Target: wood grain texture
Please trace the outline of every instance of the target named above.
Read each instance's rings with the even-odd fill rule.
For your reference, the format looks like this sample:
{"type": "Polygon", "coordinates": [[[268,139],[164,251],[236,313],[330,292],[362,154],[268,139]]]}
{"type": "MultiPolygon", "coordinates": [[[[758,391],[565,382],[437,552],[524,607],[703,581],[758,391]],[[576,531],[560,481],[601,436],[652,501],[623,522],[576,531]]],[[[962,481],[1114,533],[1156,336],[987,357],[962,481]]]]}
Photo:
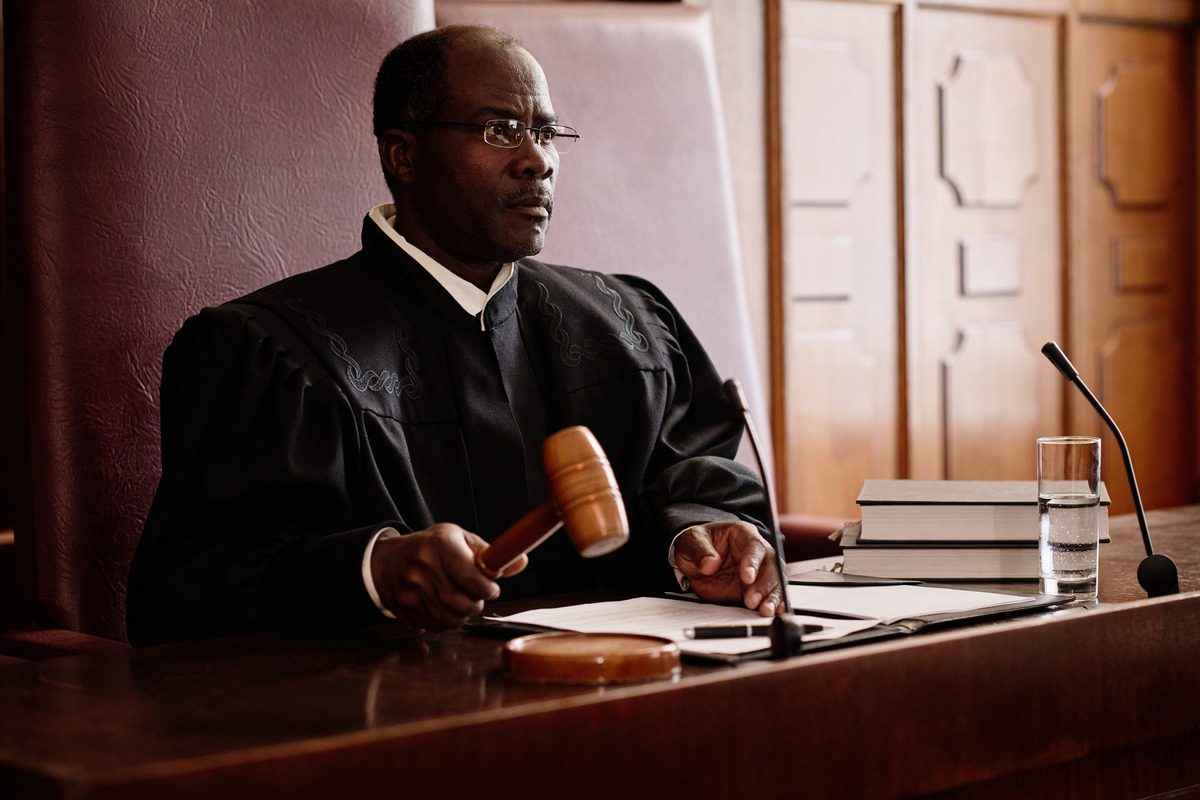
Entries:
{"type": "Polygon", "coordinates": [[[1005,14],[1037,15],[1047,17],[1060,15],[1069,12],[1074,0],[916,0],[916,5],[923,9],[966,10],[1005,14]]]}
{"type": "Polygon", "coordinates": [[[965,324],[960,330],[955,347],[943,358],[942,399],[946,470],[949,477],[988,480],[1035,478],[1035,442],[1043,428],[1043,421],[1035,402],[1021,402],[1016,398],[1035,398],[1046,395],[1051,389],[1049,371],[1018,370],[998,375],[996,364],[1037,363],[1039,356],[1024,328],[1016,323],[965,324]],[[1004,441],[998,441],[998,430],[1005,430],[1004,441]]]}
{"type": "Polygon", "coordinates": [[[789,203],[793,205],[850,206],[860,183],[868,179],[872,168],[872,118],[870,73],[858,62],[850,41],[818,38],[798,20],[790,17],[784,44],[785,121],[788,125],[784,154],[789,203]]]}
{"type": "Polygon", "coordinates": [[[1118,19],[1130,21],[1171,23],[1184,24],[1195,20],[1198,12],[1197,0],[1075,0],[1080,15],[1118,19]]]}
{"type": "Polygon", "coordinates": [[[912,83],[906,128],[911,138],[910,247],[906,272],[909,478],[1020,479],[1033,477],[1032,438],[1059,432],[1061,417],[1058,389],[1047,377],[1037,349],[1060,332],[1061,265],[1059,151],[1059,28],[1056,20],[920,9],[914,14],[912,83]],[[963,293],[962,261],[964,247],[988,239],[1007,242],[1008,261],[1018,257],[1013,292],[963,293]]]}
{"type": "Polygon", "coordinates": [[[1021,265],[1022,257],[1020,241],[1016,236],[964,236],[959,243],[961,296],[1016,295],[1021,293],[1021,265]]]}
{"type": "Polygon", "coordinates": [[[1109,189],[1114,206],[1123,210],[1142,208],[1162,208],[1169,203],[1186,176],[1177,170],[1183,139],[1170,133],[1185,118],[1186,112],[1179,75],[1171,69],[1177,65],[1156,59],[1144,61],[1118,61],[1111,63],[1107,80],[1096,92],[1097,112],[1097,164],[1100,181],[1109,189]]]}
{"type": "MultiPolygon", "coordinates": [[[[1068,162],[1073,200],[1070,217],[1072,252],[1068,276],[1068,353],[1123,430],[1131,450],[1144,500],[1150,508],[1178,504],[1188,500],[1194,473],[1195,385],[1189,378],[1193,368],[1192,291],[1194,284],[1192,147],[1195,136],[1189,109],[1180,114],[1178,104],[1193,94],[1183,82],[1190,69],[1186,35],[1170,29],[1081,22],[1073,26],[1070,64],[1071,106],[1070,147],[1079,155],[1068,162]]],[[[1132,509],[1118,449],[1085,400],[1068,392],[1068,433],[1103,434],[1104,473],[1117,512],[1132,509]]]]}
{"type": "Polygon", "coordinates": [[[0,793],[7,797],[138,798],[287,797],[542,797],[683,796],[699,798],[760,797],[794,791],[797,771],[803,771],[807,797],[884,797],[935,794],[982,797],[1138,797],[1200,783],[1200,689],[1193,674],[1200,643],[1200,508],[1151,513],[1150,524],[1160,548],[1177,556],[1184,595],[1147,601],[1131,580],[1141,550],[1132,516],[1112,520],[1112,543],[1101,548],[1100,605],[911,637],[777,662],[752,662],[733,668],[687,665],[677,681],[604,688],[540,686],[507,681],[500,671],[500,643],[459,633],[398,640],[382,629],[346,637],[261,635],[164,646],[0,668],[0,793]]]}
{"type": "Polygon", "coordinates": [[[1024,74],[1020,59],[1012,52],[973,52],[968,50],[957,52],[950,74],[938,84],[942,176],[953,188],[961,206],[1020,207],[1026,189],[1039,177],[1036,91],[1024,74]]]}
{"type": "Polygon", "coordinates": [[[795,511],[843,516],[855,514],[853,499],[865,477],[894,476],[898,466],[899,406],[897,145],[895,105],[897,12],[889,6],[788,0],[782,6],[781,125],[784,144],[782,302],[782,326],[785,450],[789,473],[781,494],[783,507],[795,511]]]}
{"type": "MultiPolygon", "coordinates": [[[[781,4],[794,23],[792,33],[812,62],[786,73],[783,91],[795,90],[783,126],[799,133],[788,142],[789,183],[827,188],[781,197],[779,301],[783,308],[776,338],[777,447],[798,466],[785,482],[784,504],[842,514],[829,492],[852,493],[851,473],[874,461],[882,445],[869,442],[885,429],[879,419],[862,430],[863,402],[852,391],[889,392],[883,373],[888,355],[870,345],[865,326],[889,310],[854,281],[874,237],[902,243],[895,264],[904,327],[893,347],[902,376],[896,383],[894,473],[912,477],[971,477],[1021,468],[1020,440],[1032,427],[1040,434],[1101,433],[1089,407],[1054,376],[1036,353],[1046,339],[1059,339],[1092,384],[1104,379],[1121,422],[1137,432],[1134,457],[1155,506],[1186,502],[1200,485],[1200,384],[1197,360],[1196,203],[1195,44],[1189,27],[1200,6],[1195,0],[919,0],[910,3],[790,0],[781,4]],[[863,80],[872,99],[897,85],[847,43],[866,40],[869,25],[836,36],[828,26],[885,8],[895,12],[893,64],[903,64],[904,94],[896,104],[905,136],[891,157],[904,196],[903,207],[871,206],[872,231],[850,232],[845,219],[862,219],[875,183],[887,176],[878,161],[862,159],[863,80]],[[1002,349],[1003,363],[966,365],[960,350],[966,331],[1015,325],[1026,341],[1002,349]],[[1146,324],[1155,318],[1178,338],[1173,343],[1156,334],[1172,377],[1158,378],[1146,324]],[[953,442],[992,442],[1009,452],[957,453],[953,442]],[[828,115],[806,112],[804,105],[824,107],[841,98],[828,115]],[[858,440],[840,425],[843,416],[860,428],[858,440]],[[838,441],[869,449],[865,454],[834,447],[838,441]],[[817,387],[806,370],[823,370],[817,387]]],[[[1117,509],[1129,509],[1114,441],[1106,446],[1117,509]]]]}
{"type": "Polygon", "coordinates": [[[1117,292],[1169,292],[1175,258],[1172,254],[1170,242],[1165,236],[1137,236],[1113,237],[1112,252],[1115,288],[1117,292]]]}

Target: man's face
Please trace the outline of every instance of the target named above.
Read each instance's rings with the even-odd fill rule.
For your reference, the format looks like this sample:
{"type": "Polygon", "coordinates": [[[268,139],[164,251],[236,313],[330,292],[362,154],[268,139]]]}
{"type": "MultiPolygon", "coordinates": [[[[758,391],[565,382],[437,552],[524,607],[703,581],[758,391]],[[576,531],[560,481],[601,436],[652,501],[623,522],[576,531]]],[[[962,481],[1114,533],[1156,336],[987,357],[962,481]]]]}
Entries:
{"type": "MultiPolygon", "coordinates": [[[[414,133],[410,192],[413,210],[419,225],[445,257],[465,265],[487,267],[540,252],[551,215],[558,156],[552,146],[539,145],[528,135],[516,149],[501,148],[485,143],[482,130],[463,127],[420,126],[414,133]]],[[[513,119],[535,127],[556,121],[544,74],[532,56],[522,48],[466,47],[450,49],[445,58],[446,99],[434,120],[479,123],[495,119],[513,119]]]]}

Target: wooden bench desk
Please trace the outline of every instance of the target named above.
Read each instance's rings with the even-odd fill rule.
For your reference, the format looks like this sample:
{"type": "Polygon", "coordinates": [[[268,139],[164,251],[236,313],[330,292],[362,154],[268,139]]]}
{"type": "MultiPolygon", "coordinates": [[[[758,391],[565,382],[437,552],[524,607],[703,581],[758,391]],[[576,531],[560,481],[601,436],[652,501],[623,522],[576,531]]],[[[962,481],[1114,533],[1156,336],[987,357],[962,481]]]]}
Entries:
{"type": "Polygon", "coordinates": [[[1184,593],[1146,600],[1134,580],[1141,544],[1132,515],[1112,520],[1112,543],[1101,548],[1101,602],[1095,609],[1078,608],[802,656],[785,662],[750,662],[732,668],[688,665],[676,681],[602,688],[523,685],[500,674],[500,642],[456,632],[412,640],[372,635],[333,637],[263,634],[0,667],[0,797],[142,798],[311,797],[570,797],[871,798],[936,794],[975,797],[1133,798],[1200,784],[1200,507],[1152,512],[1149,523],[1157,545],[1180,563],[1184,593]]]}

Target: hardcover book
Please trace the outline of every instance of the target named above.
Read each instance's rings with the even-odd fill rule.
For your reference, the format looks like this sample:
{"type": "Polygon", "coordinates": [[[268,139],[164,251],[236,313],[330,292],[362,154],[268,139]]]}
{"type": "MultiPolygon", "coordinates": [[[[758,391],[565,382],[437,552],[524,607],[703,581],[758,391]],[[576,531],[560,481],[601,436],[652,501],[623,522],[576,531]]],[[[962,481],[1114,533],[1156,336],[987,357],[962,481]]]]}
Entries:
{"type": "MultiPolygon", "coordinates": [[[[867,479],[856,501],[860,508],[862,525],[859,542],[993,543],[998,542],[1031,543],[1036,546],[1039,531],[1037,481],[880,480],[867,479]]],[[[1108,542],[1108,508],[1110,500],[1106,487],[1101,483],[1100,537],[1102,542],[1108,542]]]]}
{"type": "Polygon", "coordinates": [[[1031,541],[905,542],[866,542],[860,538],[858,525],[849,525],[844,529],[840,545],[843,549],[843,571],[848,574],[892,578],[906,578],[937,581],[986,581],[1037,580],[1039,576],[1039,552],[1036,539],[1031,541]]]}

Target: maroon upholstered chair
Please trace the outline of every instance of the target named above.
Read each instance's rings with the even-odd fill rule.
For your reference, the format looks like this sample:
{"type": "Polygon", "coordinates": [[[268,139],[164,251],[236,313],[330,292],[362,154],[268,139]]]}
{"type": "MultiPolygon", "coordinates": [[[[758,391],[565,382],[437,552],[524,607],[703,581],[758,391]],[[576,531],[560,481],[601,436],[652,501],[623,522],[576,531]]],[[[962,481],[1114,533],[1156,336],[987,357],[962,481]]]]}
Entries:
{"type": "MultiPolygon", "coordinates": [[[[433,25],[433,0],[253,0],[220,4],[126,0],[117,3],[67,0],[5,5],[8,106],[8,309],[19,335],[10,340],[17,422],[16,472],[28,477],[17,498],[16,546],[33,622],[116,640],[124,639],[124,588],[128,567],[159,473],[157,400],[162,351],[186,315],[293,272],[316,267],[354,251],[364,211],[387,198],[371,133],[370,102],[374,72],[385,53],[401,39],[433,25]]],[[[78,637],[64,634],[56,641],[69,650],[81,647],[78,637]]]]}
{"type": "MultiPolygon", "coordinates": [[[[634,273],[652,280],[666,292],[696,332],[719,369],[744,384],[758,426],[769,448],[767,393],[760,377],[748,312],[709,15],[703,10],[678,4],[443,2],[437,5],[437,24],[474,23],[494,25],[523,41],[546,70],[557,115],[581,132],[580,144],[562,158],[553,223],[540,259],[602,271],[634,273]]],[[[839,552],[825,538],[841,521],[817,516],[793,516],[783,521],[790,558],[812,557],[839,552]]]]}

